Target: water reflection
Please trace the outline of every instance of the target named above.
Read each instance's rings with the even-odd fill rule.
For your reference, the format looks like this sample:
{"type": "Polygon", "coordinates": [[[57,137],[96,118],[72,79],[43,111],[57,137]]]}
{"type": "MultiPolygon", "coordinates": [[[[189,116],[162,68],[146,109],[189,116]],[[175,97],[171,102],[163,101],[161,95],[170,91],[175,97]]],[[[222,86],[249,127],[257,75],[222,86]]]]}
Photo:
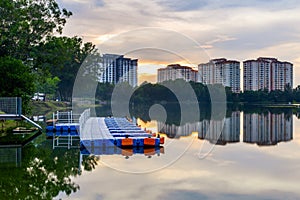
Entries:
{"type": "Polygon", "coordinates": [[[20,147],[9,147],[7,148],[0,148],[0,166],[5,167],[19,167],[21,166],[22,154],[22,148],[20,147]]]}
{"type": "Polygon", "coordinates": [[[223,120],[204,120],[201,122],[199,122],[198,131],[198,138],[201,139],[205,139],[214,144],[221,145],[225,145],[228,143],[235,143],[240,141],[240,112],[238,111],[234,111],[236,112],[232,112],[230,117],[228,117],[223,120]],[[218,130],[222,130],[221,134],[218,130]]]}
{"type": "Polygon", "coordinates": [[[78,164],[81,165],[82,163],[84,170],[89,171],[93,171],[91,170],[95,169],[98,164],[98,162],[100,159],[100,157],[98,156],[92,155],[88,155],[83,158],[82,154],[81,153],[80,161],[82,161],[78,164]]]}
{"type": "Polygon", "coordinates": [[[46,141],[38,145],[30,144],[23,147],[15,148],[1,148],[0,151],[0,193],[1,199],[51,199],[56,196],[61,191],[69,195],[73,192],[75,192],[79,189],[79,185],[72,181],[70,177],[76,177],[78,174],[78,162],[79,156],[78,151],[71,149],[72,150],[62,149],[52,150],[51,141],[46,141]]]}
{"type": "Polygon", "coordinates": [[[230,114],[230,116],[223,119],[203,119],[202,121],[191,123],[187,123],[182,126],[177,126],[173,124],[166,124],[161,122],[157,122],[157,127],[158,131],[166,134],[170,138],[179,138],[183,136],[190,136],[194,132],[198,132],[198,139],[205,139],[209,141],[214,144],[219,144],[224,145],[227,143],[236,142],[240,142],[240,111],[235,111],[230,114]],[[221,132],[220,134],[220,130],[222,130],[221,132]]]}
{"type": "Polygon", "coordinates": [[[280,142],[285,141],[289,141],[293,139],[293,122],[292,113],[274,113],[268,112],[266,113],[255,113],[249,114],[251,113],[245,113],[243,118],[244,122],[243,133],[243,141],[247,143],[255,143],[258,145],[262,146],[275,145],[280,142]]]}
{"type": "MultiPolygon", "coordinates": [[[[233,193],[237,194],[248,193],[240,189],[240,180],[249,180],[246,186],[253,187],[253,194],[261,190],[259,183],[277,183],[266,188],[298,191],[292,187],[297,187],[300,176],[296,170],[299,166],[299,145],[296,141],[286,146],[270,147],[281,142],[293,140],[293,110],[283,111],[266,110],[262,112],[257,111],[253,112],[236,110],[228,112],[225,119],[212,119],[205,117],[198,122],[188,122],[181,126],[170,123],[162,123],[158,121],[156,129],[166,134],[174,143],[172,147],[165,145],[165,148],[153,149],[145,149],[95,148],[93,152],[86,152],[75,143],[71,146],[76,148],[63,148],[50,140],[44,140],[40,138],[38,142],[29,144],[21,148],[0,148],[0,197],[4,199],[51,199],[60,195],[65,198],[65,194],[72,198],[78,196],[82,199],[91,194],[107,195],[109,197],[123,198],[109,189],[120,188],[121,194],[130,199],[138,198],[134,195],[137,190],[148,189],[144,191],[148,195],[170,199],[177,197],[182,199],[190,197],[194,191],[196,199],[201,198],[198,188],[202,187],[205,194],[210,198],[211,184],[221,198],[224,187],[224,180],[228,181],[233,193]],[[183,150],[179,146],[188,141],[181,137],[191,136],[192,132],[197,132],[198,138],[195,146],[205,140],[218,145],[224,151],[219,151],[210,158],[203,160],[196,159],[194,148],[185,158],[175,164],[181,167],[169,166],[161,171],[156,172],[155,176],[150,175],[141,176],[117,173],[102,166],[98,170],[94,170],[101,165],[100,158],[109,163],[115,163],[120,164],[120,168],[136,166],[141,168],[156,167],[155,163],[163,163],[172,153],[183,150]],[[269,148],[253,148],[249,143],[254,143],[260,146],[268,144],[269,148]],[[242,145],[232,145],[220,146],[230,143],[238,143],[242,145]],[[148,191],[149,185],[158,186],[148,191]],[[79,179],[91,175],[90,179],[79,179]],[[91,173],[82,173],[82,170],[93,172],[91,173]],[[143,154],[144,156],[133,156],[136,154],[143,154]],[[259,185],[257,191],[253,186],[259,185]],[[123,188],[129,189],[127,194],[123,188]],[[218,135],[220,128],[222,132],[218,135]],[[164,194],[165,190],[170,192],[164,194]]],[[[272,195],[263,194],[268,197],[275,197],[270,189],[272,195]]],[[[239,200],[241,196],[231,197],[239,200]]],[[[94,195],[89,199],[94,199],[94,195]]]]}
{"type": "Polygon", "coordinates": [[[188,123],[181,126],[178,126],[174,124],[169,124],[157,121],[157,130],[162,133],[164,133],[170,138],[175,138],[177,139],[184,136],[190,136],[194,132],[198,132],[198,138],[202,140],[206,140],[213,144],[221,145],[225,145],[228,143],[235,143],[240,142],[240,127],[243,123],[243,132],[242,136],[245,143],[255,143],[260,146],[275,145],[283,141],[289,141],[293,139],[293,123],[292,110],[279,113],[272,112],[272,110],[268,110],[260,113],[249,113],[245,112],[241,118],[241,111],[235,111],[227,113],[227,117],[223,120],[219,119],[204,119],[198,122],[188,123]]]}
{"type": "MultiPolygon", "coordinates": [[[[127,155],[131,158],[128,160],[114,154],[116,149],[108,150],[94,149],[93,153],[101,154],[101,159],[110,164],[99,167],[91,173],[83,173],[83,178],[77,179],[81,186],[81,190],[68,199],[141,199],[141,193],[143,199],[284,199],[299,199],[300,194],[298,189],[300,174],[297,169],[299,168],[299,140],[295,131],[295,141],[276,146],[274,144],[284,141],[289,141],[293,139],[293,125],[300,126],[300,121],[295,120],[293,124],[292,110],[279,112],[269,109],[269,110],[249,112],[236,110],[228,112],[225,119],[217,119],[203,118],[197,122],[188,122],[181,126],[176,123],[163,123],[156,119],[142,125],[155,130],[166,133],[169,138],[165,141],[175,144],[173,146],[165,145],[166,154],[152,159],[145,159],[141,156],[135,156],[131,159],[132,152],[128,151],[122,155],[127,155]],[[196,134],[192,132],[197,132],[198,139],[195,139],[189,149],[173,164],[152,173],[144,173],[140,175],[128,173],[120,173],[120,171],[110,169],[127,169],[146,168],[151,165],[155,166],[165,162],[172,153],[182,151],[183,143],[188,143],[196,134]],[[205,159],[198,159],[196,154],[205,140],[217,145],[205,159]],[[269,148],[261,148],[255,145],[251,145],[245,140],[248,136],[256,144],[267,143],[269,148]],[[217,134],[220,129],[222,130],[220,135],[217,134]],[[252,118],[250,122],[245,119],[252,118]],[[272,142],[267,142],[270,137],[272,142]],[[248,129],[253,131],[248,133],[248,129]]],[[[58,196],[64,198],[64,195],[58,196]]]]}
{"type": "Polygon", "coordinates": [[[163,146],[151,148],[138,147],[130,148],[122,148],[115,146],[97,146],[93,147],[88,150],[83,146],[81,146],[81,152],[80,150],[81,155],[99,155],[97,156],[103,155],[101,156],[110,155],[121,155],[127,158],[130,156],[132,156],[135,154],[144,154],[144,155],[149,157],[150,156],[163,154],[164,152],[164,148],[163,146]]]}

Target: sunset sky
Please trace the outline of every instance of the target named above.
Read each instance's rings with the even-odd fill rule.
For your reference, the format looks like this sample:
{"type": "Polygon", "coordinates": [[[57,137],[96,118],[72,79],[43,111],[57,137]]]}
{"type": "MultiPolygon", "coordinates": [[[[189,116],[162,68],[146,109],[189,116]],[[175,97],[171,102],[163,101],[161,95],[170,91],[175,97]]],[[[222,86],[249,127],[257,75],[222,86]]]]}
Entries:
{"type": "Polygon", "coordinates": [[[97,45],[101,53],[116,53],[139,59],[139,82],[156,82],[156,70],[172,63],[178,63],[195,67],[199,64],[213,58],[223,57],[241,61],[262,56],[267,57],[274,57],[280,60],[294,63],[294,87],[300,83],[300,58],[300,0],[254,0],[250,1],[230,0],[191,0],[187,1],[177,0],[154,0],[150,1],[132,0],[57,0],[61,6],[73,12],[73,16],[69,19],[64,31],[64,35],[83,37],[85,42],[92,42],[97,45]]]}

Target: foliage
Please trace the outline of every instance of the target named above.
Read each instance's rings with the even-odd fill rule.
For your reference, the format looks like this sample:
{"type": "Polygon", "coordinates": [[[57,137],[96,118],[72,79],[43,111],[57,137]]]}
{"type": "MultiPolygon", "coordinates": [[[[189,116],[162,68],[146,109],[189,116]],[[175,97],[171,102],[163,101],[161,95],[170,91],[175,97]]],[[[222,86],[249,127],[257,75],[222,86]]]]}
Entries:
{"type": "MultiPolygon", "coordinates": [[[[226,96],[227,103],[246,103],[250,104],[265,103],[287,103],[295,101],[300,103],[300,86],[293,90],[287,86],[284,91],[276,90],[268,92],[267,90],[251,91],[246,91],[242,93],[233,93],[229,87],[225,87],[225,90],[223,86],[219,84],[213,85],[205,85],[201,83],[191,82],[188,84],[190,84],[194,91],[198,101],[200,104],[203,103],[210,104],[212,92],[214,93],[214,100],[218,102],[218,99],[223,100],[223,97],[219,94],[223,94],[223,91],[225,91],[226,96]]],[[[136,89],[131,97],[130,101],[135,105],[145,105],[157,103],[178,103],[177,95],[173,91],[169,89],[168,85],[172,85],[172,87],[178,87],[178,91],[182,91],[180,88],[182,85],[182,80],[176,80],[172,81],[168,81],[162,84],[160,83],[155,84],[149,83],[145,83],[136,89]]],[[[114,89],[114,85],[108,84],[99,84],[97,90],[96,96],[99,100],[108,101],[111,99],[111,95],[114,89]]]]}
{"type": "Polygon", "coordinates": [[[61,33],[67,18],[71,16],[71,12],[64,9],[60,9],[56,1],[54,0],[0,0],[0,7],[1,18],[0,27],[0,56],[10,56],[25,61],[29,58],[31,58],[31,54],[32,48],[36,46],[48,36],[52,35],[54,32],[61,33]]]}
{"type": "Polygon", "coordinates": [[[60,79],[56,76],[52,78],[50,77],[44,78],[46,79],[42,81],[44,82],[36,82],[36,91],[41,92],[47,94],[47,99],[55,99],[55,94],[58,88],[58,84],[60,81],[60,79]]]}
{"type": "Polygon", "coordinates": [[[113,85],[115,84],[105,83],[98,83],[96,94],[96,99],[100,100],[101,101],[110,101],[111,99],[112,94],[115,86],[113,85]]]}
{"type": "Polygon", "coordinates": [[[27,104],[31,97],[31,95],[34,91],[34,77],[29,67],[25,65],[19,60],[9,57],[0,57],[0,78],[1,76],[0,82],[1,88],[0,92],[0,96],[5,97],[22,97],[23,107],[26,113],[27,104]]]}
{"type": "MultiPolygon", "coordinates": [[[[76,36],[71,38],[69,37],[61,37],[53,36],[54,32],[61,34],[66,21],[72,14],[70,11],[60,8],[55,0],[4,0],[0,2],[0,11],[2,19],[0,23],[0,57],[9,56],[23,61],[24,64],[30,66],[35,79],[36,92],[40,92],[47,93],[51,97],[55,97],[56,91],[60,95],[62,100],[71,100],[73,86],[78,70],[88,55],[95,55],[95,46],[91,43],[84,43],[82,39],[76,36]]],[[[7,91],[8,96],[13,95],[7,91]]],[[[26,77],[18,77],[24,79],[26,77]]]]}
{"type": "Polygon", "coordinates": [[[32,113],[33,113],[36,115],[40,115],[51,114],[55,111],[64,110],[70,109],[70,104],[66,103],[67,102],[55,101],[31,101],[29,104],[29,105],[32,109],[32,113]]]}
{"type": "Polygon", "coordinates": [[[19,168],[11,167],[5,169],[6,173],[1,173],[0,184],[0,194],[2,198],[7,199],[52,199],[58,195],[60,191],[70,194],[78,190],[79,186],[71,180],[70,176],[77,176],[79,170],[78,167],[78,149],[70,150],[64,149],[53,151],[51,147],[51,142],[49,141],[36,148],[32,143],[22,148],[22,163],[19,168]]]}
{"type": "Polygon", "coordinates": [[[294,93],[297,93],[290,90],[280,91],[282,90],[276,90],[268,92],[267,90],[260,90],[258,91],[245,91],[245,92],[240,94],[240,98],[235,101],[239,101],[247,103],[286,103],[293,102],[293,100],[297,100],[296,101],[298,100],[294,99],[294,93]]]}
{"type": "Polygon", "coordinates": [[[95,47],[92,43],[83,43],[82,39],[78,37],[48,37],[46,41],[40,44],[34,51],[34,68],[38,71],[42,71],[44,79],[42,82],[47,82],[47,79],[52,79],[56,77],[60,80],[57,85],[60,96],[62,100],[66,100],[70,101],[72,96],[73,85],[76,78],[77,72],[87,56],[96,52],[95,47]]]}
{"type": "Polygon", "coordinates": [[[93,156],[83,157],[82,163],[79,163],[80,159],[80,148],[73,148],[69,149],[65,148],[57,148],[53,151],[52,144],[52,140],[44,140],[42,143],[36,144],[31,143],[21,148],[11,148],[3,149],[8,157],[15,159],[17,150],[19,154],[22,154],[17,167],[15,162],[9,163],[1,163],[0,169],[0,193],[1,199],[54,199],[61,191],[68,195],[79,190],[80,188],[78,184],[71,178],[79,176],[82,169],[78,167],[82,164],[84,166],[84,170],[91,171],[96,167],[99,156],[93,156]]]}

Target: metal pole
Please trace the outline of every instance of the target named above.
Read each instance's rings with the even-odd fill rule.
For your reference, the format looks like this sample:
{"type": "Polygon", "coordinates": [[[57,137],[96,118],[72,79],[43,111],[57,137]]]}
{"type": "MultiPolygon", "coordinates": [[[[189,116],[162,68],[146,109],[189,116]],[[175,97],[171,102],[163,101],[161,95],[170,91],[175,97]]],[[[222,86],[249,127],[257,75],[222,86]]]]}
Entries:
{"type": "Polygon", "coordinates": [[[68,124],[70,124],[70,112],[68,110],[67,114],[68,118],[68,124]]]}
{"type": "Polygon", "coordinates": [[[71,124],[73,121],[73,117],[72,116],[73,114],[71,109],[71,124]]]}
{"type": "Polygon", "coordinates": [[[17,97],[15,99],[15,107],[16,111],[15,109],[17,115],[18,113],[19,115],[18,111],[18,106],[17,108],[18,104],[17,97]]]}

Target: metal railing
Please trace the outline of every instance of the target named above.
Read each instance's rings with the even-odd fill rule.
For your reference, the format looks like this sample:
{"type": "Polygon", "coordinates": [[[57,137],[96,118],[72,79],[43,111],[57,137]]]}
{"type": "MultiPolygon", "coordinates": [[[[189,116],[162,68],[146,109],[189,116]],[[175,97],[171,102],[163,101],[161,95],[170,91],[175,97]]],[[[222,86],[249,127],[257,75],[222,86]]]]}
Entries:
{"type": "Polygon", "coordinates": [[[71,111],[61,112],[62,111],[58,111],[53,113],[53,123],[57,124],[60,123],[60,124],[63,123],[69,124],[74,123],[79,123],[79,119],[80,115],[79,114],[75,114],[71,111]]]}
{"type": "Polygon", "coordinates": [[[90,109],[86,109],[81,115],[79,119],[79,127],[80,129],[79,134],[81,134],[84,128],[86,122],[90,117],[90,109]]]}
{"type": "Polygon", "coordinates": [[[79,148],[78,143],[79,139],[77,138],[79,137],[73,136],[69,134],[69,135],[57,137],[53,137],[52,144],[53,142],[53,149],[58,148],[65,148],[69,149],[74,148],[79,148]]]}
{"type": "Polygon", "coordinates": [[[0,97],[0,115],[19,115],[19,117],[22,113],[22,99],[19,97],[0,97]]]}

